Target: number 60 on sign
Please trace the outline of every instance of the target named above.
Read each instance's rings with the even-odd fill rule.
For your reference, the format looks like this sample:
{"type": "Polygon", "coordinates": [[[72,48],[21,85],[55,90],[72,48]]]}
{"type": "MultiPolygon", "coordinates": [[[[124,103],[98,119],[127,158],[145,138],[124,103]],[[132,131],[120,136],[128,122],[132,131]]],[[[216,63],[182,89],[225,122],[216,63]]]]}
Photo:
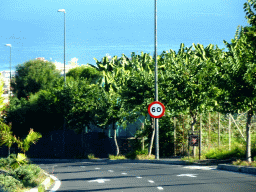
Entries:
{"type": "Polygon", "coordinates": [[[157,101],[153,102],[148,106],[148,112],[151,117],[156,118],[160,118],[164,115],[165,109],[164,105],[161,103],[157,101]]]}

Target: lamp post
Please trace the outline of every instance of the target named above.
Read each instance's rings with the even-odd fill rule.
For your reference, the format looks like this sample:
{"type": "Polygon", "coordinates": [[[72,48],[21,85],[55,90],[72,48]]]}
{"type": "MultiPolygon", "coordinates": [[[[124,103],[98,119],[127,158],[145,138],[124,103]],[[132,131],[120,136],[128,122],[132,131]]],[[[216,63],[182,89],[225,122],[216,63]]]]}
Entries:
{"type": "MultiPolygon", "coordinates": [[[[155,14],[155,28],[154,32],[155,32],[154,36],[155,42],[155,52],[154,50],[155,54],[155,101],[158,101],[158,76],[157,59],[157,0],[155,0],[155,12],[154,10],[155,14]]],[[[155,157],[158,161],[159,159],[159,123],[158,118],[155,118],[155,129],[156,133],[155,138],[156,142],[155,143],[156,147],[155,152],[156,150],[155,155],[156,153],[155,157]]]]}
{"type": "Polygon", "coordinates": [[[6,46],[10,47],[10,83],[9,96],[9,100],[11,96],[11,45],[12,44],[7,44],[4,46],[6,46]]]}
{"type": "MultiPolygon", "coordinates": [[[[66,88],[66,81],[65,66],[65,43],[66,45],[65,40],[66,42],[65,38],[66,33],[65,35],[65,33],[66,29],[65,31],[66,26],[65,21],[65,9],[59,9],[58,12],[63,12],[64,14],[64,83],[66,88]]],[[[65,125],[66,123],[65,118],[64,116],[63,131],[63,158],[65,155],[65,125]]]]}
{"type": "Polygon", "coordinates": [[[65,16],[65,9],[59,9],[58,12],[63,12],[64,14],[64,83],[66,87],[66,81],[65,66],[65,51],[66,37],[65,39],[66,33],[65,35],[66,31],[65,16]]]}

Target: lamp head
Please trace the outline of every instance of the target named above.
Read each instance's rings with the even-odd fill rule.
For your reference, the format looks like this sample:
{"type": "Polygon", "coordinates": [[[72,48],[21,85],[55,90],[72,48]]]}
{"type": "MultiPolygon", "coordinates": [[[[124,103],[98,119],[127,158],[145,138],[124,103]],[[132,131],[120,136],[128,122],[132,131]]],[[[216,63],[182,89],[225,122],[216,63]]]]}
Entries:
{"type": "Polygon", "coordinates": [[[6,44],[5,46],[11,47],[11,44],[6,44]]]}
{"type": "Polygon", "coordinates": [[[59,9],[58,12],[64,12],[65,14],[65,9],[59,9]]]}

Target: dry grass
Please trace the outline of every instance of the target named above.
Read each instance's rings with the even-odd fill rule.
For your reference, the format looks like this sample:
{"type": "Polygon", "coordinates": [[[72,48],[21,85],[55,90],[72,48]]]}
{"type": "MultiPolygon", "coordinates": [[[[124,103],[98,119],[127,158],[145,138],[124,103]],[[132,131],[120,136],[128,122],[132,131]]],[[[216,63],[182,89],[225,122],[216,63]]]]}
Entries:
{"type": "Polygon", "coordinates": [[[136,155],[136,158],[134,159],[141,160],[154,160],[155,159],[155,155],[146,155],[142,154],[144,155],[136,155]]]}
{"type": "Polygon", "coordinates": [[[109,154],[109,159],[112,160],[119,160],[128,159],[123,155],[119,155],[117,156],[109,154]]]}
{"type": "Polygon", "coordinates": [[[233,165],[244,166],[256,167],[256,161],[253,161],[250,163],[246,161],[243,161],[239,159],[237,160],[232,162],[233,165]]]}
{"type": "Polygon", "coordinates": [[[98,158],[97,158],[93,155],[95,154],[89,154],[88,157],[88,159],[100,159],[98,158]]]}

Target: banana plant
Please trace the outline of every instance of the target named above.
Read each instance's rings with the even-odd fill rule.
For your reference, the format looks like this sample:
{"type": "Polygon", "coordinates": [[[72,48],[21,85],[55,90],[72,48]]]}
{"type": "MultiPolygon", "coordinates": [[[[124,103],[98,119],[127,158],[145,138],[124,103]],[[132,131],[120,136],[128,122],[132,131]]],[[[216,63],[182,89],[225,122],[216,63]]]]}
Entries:
{"type": "Polygon", "coordinates": [[[24,140],[22,140],[18,138],[14,137],[15,138],[15,142],[17,143],[19,148],[23,151],[24,154],[28,151],[31,145],[31,144],[35,144],[42,136],[40,133],[32,131],[34,130],[32,129],[31,128],[29,133],[24,140]]]}
{"type": "Polygon", "coordinates": [[[0,122],[0,146],[4,145],[5,144],[8,148],[8,156],[10,156],[10,150],[11,146],[15,143],[15,139],[12,134],[11,128],[11,124],[10,122],[9,126],[2,122],[0,122]]]}
{"type": "Polygon", "coordinates": [[[28,164],[29,162],[29,161],[26,156],[25,154],[19,153],[18,153],[17,157],[10,156],[10,158],[14,159],[12,160],[10,166],[13,168],[11,169],[16,169],[23,165],[28,164]]]}

